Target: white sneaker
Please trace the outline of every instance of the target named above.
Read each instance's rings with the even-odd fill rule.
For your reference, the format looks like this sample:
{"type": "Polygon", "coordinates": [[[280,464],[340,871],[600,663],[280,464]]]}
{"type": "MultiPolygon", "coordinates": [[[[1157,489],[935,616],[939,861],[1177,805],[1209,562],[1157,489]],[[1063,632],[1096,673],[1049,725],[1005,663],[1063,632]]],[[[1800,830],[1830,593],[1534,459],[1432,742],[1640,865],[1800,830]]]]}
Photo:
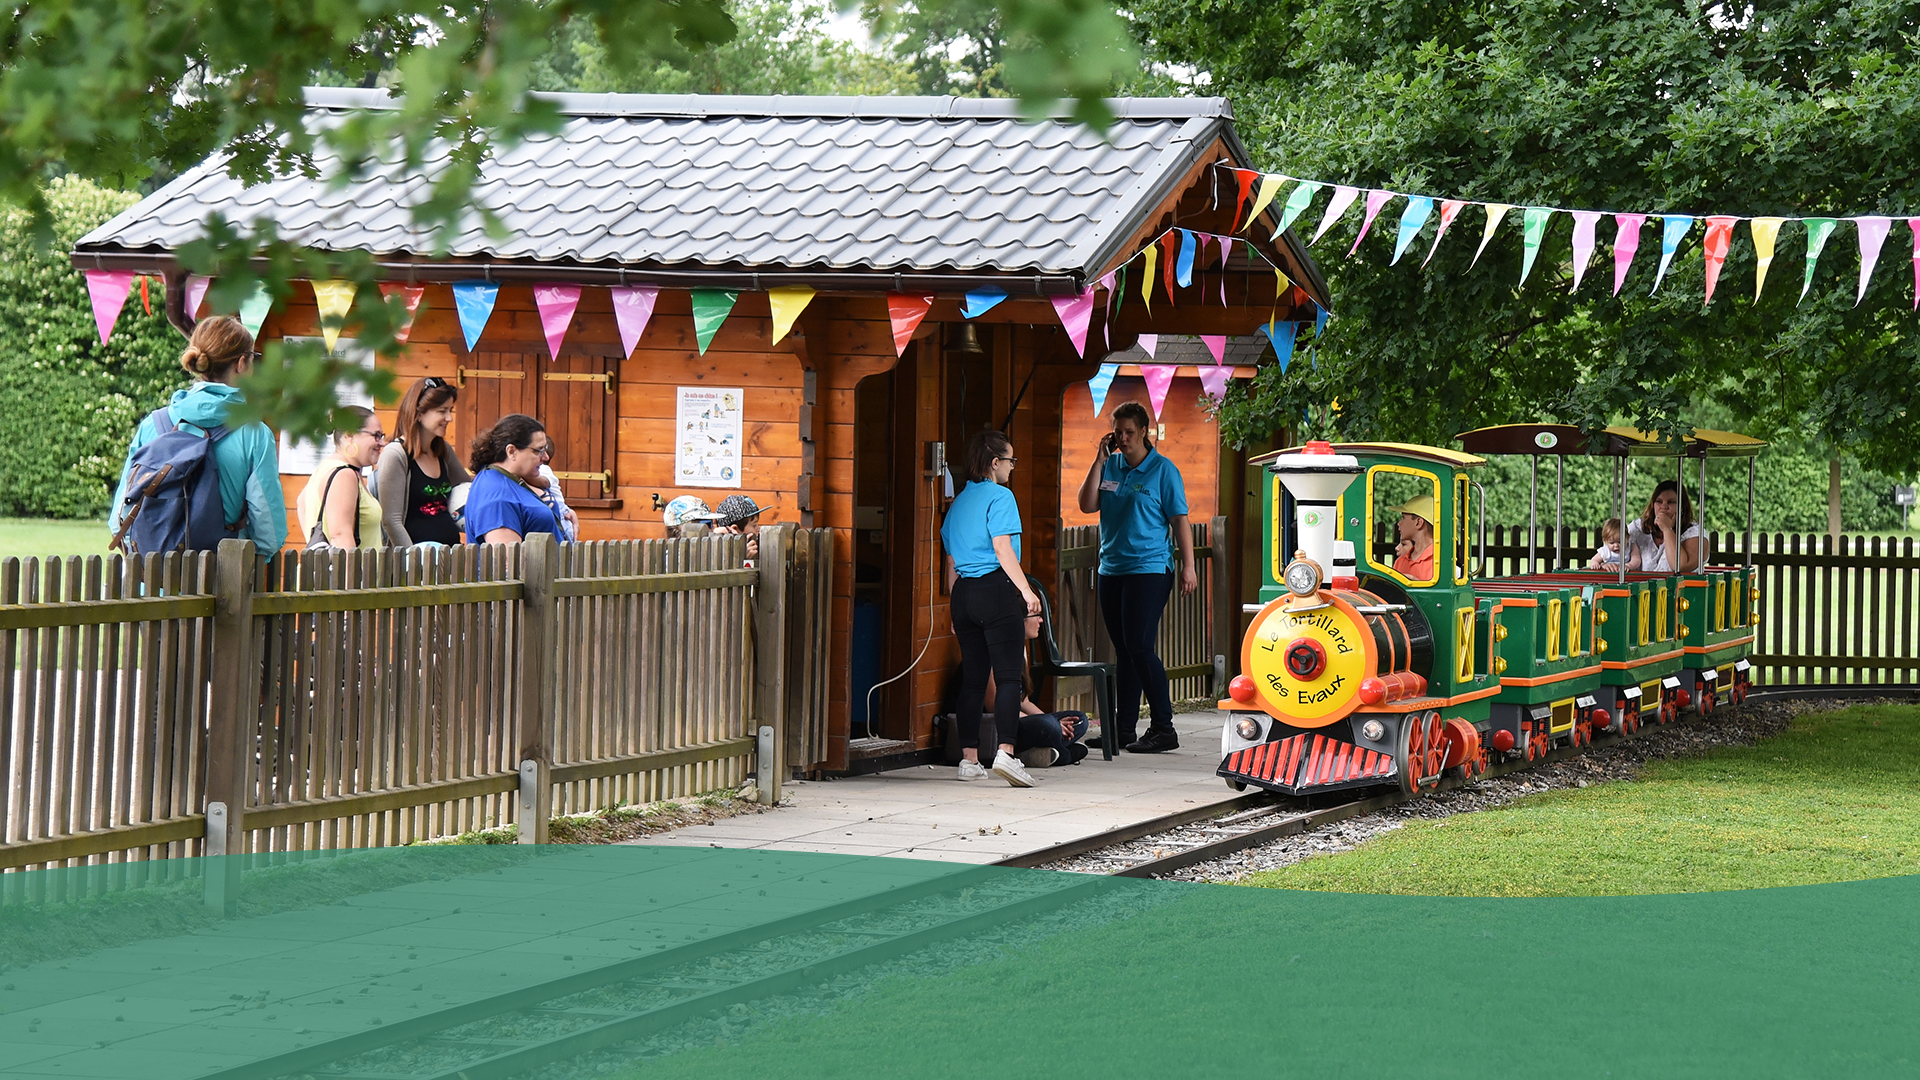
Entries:
{"type": "Polygon", "coordinates": [[[985,779],[990,775],[989,770],[977,761],[963,759],[959,764],[957,780],[968,781],[985,779]]]}
{"type": "Polygon", "coordinates": [[[1059,752],[1051,747],[1034,747],[1018,754],[1020,759],[1028,768],[1040,768],[1053,766],[1059,759],[1059,752]]]}
{"type": "Polygon", "coordinates": [[[998,751],[992,767],[992,772],[1008,782],[1012,787],[1034,787],[1034,780],[1020,760],[1004,751],[998,751]]]}

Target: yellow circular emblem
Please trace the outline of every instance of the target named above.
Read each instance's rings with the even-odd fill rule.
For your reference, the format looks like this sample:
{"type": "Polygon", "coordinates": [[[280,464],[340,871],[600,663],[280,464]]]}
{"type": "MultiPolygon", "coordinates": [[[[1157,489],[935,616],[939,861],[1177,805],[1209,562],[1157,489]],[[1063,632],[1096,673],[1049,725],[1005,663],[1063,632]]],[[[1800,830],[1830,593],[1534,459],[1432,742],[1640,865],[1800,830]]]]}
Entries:
{"type": "Polygon", "coordinates": [[[1254,619],[1244,643],[1242,668],[1256,684],[1259,704],[1272,715],[1293,726],[1305,728],[1323,727],[1350,714],[1358,706],[1358,682],[1376,672],[1376,651],[1373,636],[1358,612],[1345,600],[1322,591],[1318,596],[1280,598],[1269,603],[1254,619]]]}

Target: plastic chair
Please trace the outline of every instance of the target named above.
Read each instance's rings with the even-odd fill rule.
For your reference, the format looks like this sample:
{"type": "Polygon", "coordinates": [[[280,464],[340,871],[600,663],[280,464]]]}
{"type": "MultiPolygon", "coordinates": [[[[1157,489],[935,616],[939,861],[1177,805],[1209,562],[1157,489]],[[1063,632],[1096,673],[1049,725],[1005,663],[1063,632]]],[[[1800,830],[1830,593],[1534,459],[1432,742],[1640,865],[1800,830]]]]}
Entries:
{"type": "Polygon", "coordinates": [[[1028,582],[1041,601],[1041,629],[1038,639],[1041,655],[1029,665],[1035,679],[1054,678],[1090,677],[1093,684],[1097,711],[1102,725],[1102,752],[1104,760],[1112,760],[1115,755],[1115,740],[1111,725],[1114,703],[1118,696],[1116,664],[1089,661],[1068,661],[1062,655],[1053,629],[1051,598],[1048,592],[1040,582],[1029,576],[1028,582]]]}

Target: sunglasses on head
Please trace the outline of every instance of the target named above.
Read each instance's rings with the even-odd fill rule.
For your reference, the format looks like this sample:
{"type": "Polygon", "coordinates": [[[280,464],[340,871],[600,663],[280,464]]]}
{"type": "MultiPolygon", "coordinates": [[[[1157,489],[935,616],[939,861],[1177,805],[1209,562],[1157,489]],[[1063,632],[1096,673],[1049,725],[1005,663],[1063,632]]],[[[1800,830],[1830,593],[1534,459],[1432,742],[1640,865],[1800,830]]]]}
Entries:
{"type": "Polygon", "coordinates": [[[428,376],[421,381],[424,389],[439,389],[448,387],[450,383],[442,378],[435,376],[428,376]]]}

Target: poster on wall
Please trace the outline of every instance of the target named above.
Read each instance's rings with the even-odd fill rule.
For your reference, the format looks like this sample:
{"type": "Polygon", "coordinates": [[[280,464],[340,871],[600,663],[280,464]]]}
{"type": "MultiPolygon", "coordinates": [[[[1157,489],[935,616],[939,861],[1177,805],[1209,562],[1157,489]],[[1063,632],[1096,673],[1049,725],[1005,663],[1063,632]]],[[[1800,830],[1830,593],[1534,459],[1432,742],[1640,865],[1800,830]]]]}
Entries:
{"type": "MultiPolygon", "coordinates": [[[[279,436],[279,469],[282,474],[299,475],[312,475],[319,463],[333,453],[333,440],[330,434],[316,444],[303,439],[295,442],[283,431],[279,436]]],[[[374,368],[374,354],[354,340],[343,338],[338,341],[334,355],[369,369],[374,368]]],[[[357,405],[373,408],[376,404],[361,383],[341,383],[335,388],[340,405],[357,405]]],[[[320,338],[285,337],[284,341],[289,344],[323,344],[320,338]]]]}
{"type": "Polygon", "coordinates": [[[675,477],[680,486],[741,488],[741,453],[743,426],[743,390],[739,388],[683,387],[677,387],[675,454],[675,477]]]}

